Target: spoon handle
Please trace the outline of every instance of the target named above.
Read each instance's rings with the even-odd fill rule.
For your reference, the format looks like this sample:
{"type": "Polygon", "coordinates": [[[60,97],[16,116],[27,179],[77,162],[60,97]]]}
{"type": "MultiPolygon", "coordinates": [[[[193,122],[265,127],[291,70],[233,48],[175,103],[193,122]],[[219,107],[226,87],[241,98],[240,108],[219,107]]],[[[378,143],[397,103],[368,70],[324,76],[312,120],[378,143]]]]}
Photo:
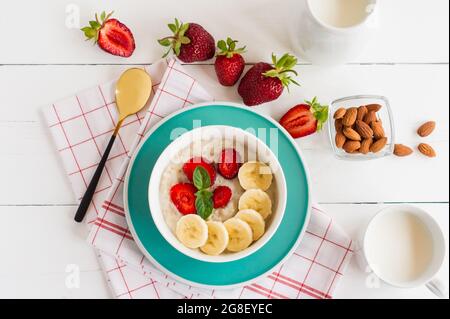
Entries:
{"type": "Polygon", "coordinates": [[[86,213],[90,204],[94,194],[100,178],[113,145],[115,140],[116,136],[117,135],[113,134],[110,140],[101,160],[94,174],[90,183],[87,188],[85,193],[77,210],[74,220],[79,223],[83,220],[86,213]]]}

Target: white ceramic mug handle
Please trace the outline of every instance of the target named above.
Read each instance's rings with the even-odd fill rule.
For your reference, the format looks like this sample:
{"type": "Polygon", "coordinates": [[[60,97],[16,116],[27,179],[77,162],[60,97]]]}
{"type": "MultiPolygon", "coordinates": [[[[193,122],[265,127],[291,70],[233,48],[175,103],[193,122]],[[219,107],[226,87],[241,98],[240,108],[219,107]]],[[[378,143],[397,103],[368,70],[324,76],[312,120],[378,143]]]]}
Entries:
{"type": "Polygon", "coordinates": [[[448,298],[448,289],[444,282],[436,278],[433,279],[427,283],[426,282],[426,287],[437,296],[441,298],[448,298]]]}

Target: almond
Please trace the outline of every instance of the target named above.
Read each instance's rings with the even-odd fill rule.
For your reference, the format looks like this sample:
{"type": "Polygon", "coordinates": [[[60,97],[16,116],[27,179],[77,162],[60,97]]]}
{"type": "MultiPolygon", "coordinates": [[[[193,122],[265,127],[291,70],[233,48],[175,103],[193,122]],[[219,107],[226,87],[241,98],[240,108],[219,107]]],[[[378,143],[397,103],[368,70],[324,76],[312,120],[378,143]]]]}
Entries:
{"type": "Polygon", "coordinates": [[[374,134],[375,139],[379,139],[383,137],[385,137],[385,133],[382,125],[381,122],[377,121],[372,121],[371,123],[371,127],[373,131],[373,136],[374,134]]]}
{"type": "Polygon", "coordinates": [[[370,148],[373,142],[373,139],[371,138],[366,138],[368,139],[364,139],[361,143],[361,146],[359,150],[361,154],[368,154],[370,152],[370,148]]]}
{"type": "Polygon", "coordinates": [[[378,104],[368,104],[370,105],[366,105],[366,107],[370,113],[370,111],[378,112],[382,107],[382,105],[378,104]]]}
{"type": "Polygon", "coordinates": [[[360,148],[361,144],[359,141],[355,141],[349,140],[348,142],[347,140],[343,146],[343,149],[348,153],[352,153],[356,151],[360,148]]]}
{"type": "Polygon", "coordinates": [[[360,135],[362,137],[367,139],[368,138],[372,138],[374,134],[374,133],[370,126],[363,121],[361,120],[357,120],[356,123],[356,130],[360,135]]]}
{"type": "Polygon", "coordinates": [[[338,109],[337,109],[335,113],[334,114],[334,119],[340,119],[344,117],[346,112],[346,109],[342,107],[338,109]]]}
{"type": "Polygon", "coordinates": [[[355,107],[354,107],[347,109],[347,110],[344,117],[343,116],[342,123],[343,125],[348,127],[353,126],[356,120],[357,116],[357,108],[355,107]]]}
{"type": "Polygon", "coordinates": [[[387,139],[386,137],[382,137],[374,142],[370,147],[370,151],[374,153],[378,153],[379,152],[385,147],[387,143],[387,139]]]}
{"type": "Polygon", "coordinates": [[[342,120],[343,119],[336,119],[335,122],[335,126],[336,132],[342,132],[343,127],[342,120]]]}
{"type": "Polygon", "coordinates": [[[360,106],[358,109],[357,116],[357,120],[363,120],[366,115],[368,112],[368,110],[366,106],[360,106]]]}
{"type": "Polygon", "coordinates": [[[376,112],[372,111],[369,111],[364,118],[364,121],[365,123],[370,125],[372,121],[377,121],[377,119],[376,112]]]}
{"type": "Polygon", "coordinates": [[[337,148],[342,148],[346,141],[346,138],[344,134],[340,132],[338,132],[335,137],[335,143],[337,148]]]}
{"type": "Polygon", "coordinates": [[[396,156],[403,157],[407,156],[413,153],[413,150],[409,147],[405,145],[401,144],[395,144],[394,151],[394,153],[396,156]]]}
{"type": "Polygon", "coordinates": [[[418,150],[424,155],[428,157],[436,157],[436,153],[434,149],[428,144],[424,143],[422,143],[418,145],[418,150]]]}
{"type": "Polygon", "coordinates": [[[426,137],[430,135],[434,130],[436,126],[436,123],[433,121],[428,121],[419,127],[417,131],[418,135],[422,137],[426,137]]]}
{"type": "Polygon", "coordinates": [[[361,136],[355,130],[350,127],[345,127],[343,131],[343,133],[348,139],[356,141],[361,141],[361,136]]]}

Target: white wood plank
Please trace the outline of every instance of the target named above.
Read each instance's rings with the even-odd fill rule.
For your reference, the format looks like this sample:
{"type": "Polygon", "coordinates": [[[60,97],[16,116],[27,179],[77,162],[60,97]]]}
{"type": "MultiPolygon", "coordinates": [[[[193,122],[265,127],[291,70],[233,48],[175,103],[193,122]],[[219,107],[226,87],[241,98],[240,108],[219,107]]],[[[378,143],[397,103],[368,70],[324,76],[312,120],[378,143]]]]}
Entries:
{"type": "Polygon", "coordinates": [[[0,217],[7,226],[0,234],[0,245],[2,249],[2,261],[0,265],[0,298],[109,298],[110,294],[107,285],[93,249],[86,241],[87,231],[85,226],[73,223],[73,207],[8,207],[2,206],[0,210],[0,217]],[[67,269],[68,265],[78,265],[80,283],[79,288],[66,287],[67,269]]]}
{"type": "MultiPolygon", "coordinates": [[[[258,107],[260,111],[277,119],[290,107],[317,94],[324,101],[352,94],[365,93],[384,94],[390,98],[394,111],[398,141],[415,146],[422,140],[417,137],[415,131],[420,122],[429,119],[437,120],[438,126],[435,133],[426,140],[436,148],[439,156],[431,161],[417,154],[405,159],[391,158],[371,162],[357,163],[342,162],[334,158],[331,152],[326,132],[300,140],[299,145],[304,152],[311,174],[316,200],[323,202],[448,201],[449,124],[448,65],[427,65],[365,66],[353,65],[330,70],[311,66],[299,66],[303,87],[293,88],[291,94],[284,94],[279,101],[258,107]],[[341,186],[345,179],[346,187],[341,186]]],[[[0,123],[1,156],[4,164],[0,166],[0,171],[5,177],[0,182],[0,204],[60,204],[75,203],[46,132],[41,126],[39,111],[41,106],[81,89],[106,81],[119,75],[125,66],[35,66],[31,67],[3,66],[0,75],[0,83],[9,85],[9,89],[0,91],[0,98],[5,114],[0,123]],[[44,73],[46,81],[39,80],[44,73]],[[28,88],[27,93],[23,93],[24,87],[28,88]],[[66,75],[71,74],[70,80],[66,75]]],[[[198,78],[200,82],[220,100],[240,101],[235,88],[223,88],[214,81],[214,69],[210,66],[188,66],[188,70],[198,78]]]]}
{"type": "MultiPolygon", "coordinates": [[[[2,245],[2,255],[8,257],[1,260],[0,267],[0,298],[109,298],[110,294],[102,273],[92,250],[86,242],[84,229],[72,222],[72,207],[50,207],[0,207],[0,218],[7,221],[9,226],[0,235],[0,241],[2,245]],[[67,275],[65,271],[68,264],[78,264],[80,268],[80,289],[70,289],[65,286],[65,282],[67,275]]],[[[433,298],[434,296],[424,287],[413,289],[399,289],[391,288],[383,284],[380,288],[368,288],[365,283],[367,275],[359,269],[355,259],[353,259],[336,293],[336,298],[433,298]]],[[[390,205],[354,205],[340,204],[338,205],[322,205],[323,209],[354,239],[357,235],[358,231],[365,226],[372,216],[382,208],[390,205]]],[[[448,204],[422,204],[418,206],[428,211],[437,221],[441,226],[446,238],[447,252],[445,262],[438,275],[444,282],[448,282],[449,275],[448,250],[448,227],[449,223],[448,204]]]]}
{"type": "MultiPolygon", "coordinates": [[[[85,25],[95,12],[103,10],[115,10],[116,16],[133,30],[137,43],[137,50],[131,59],[124,59],[108,55],[83,40],[83,34],[76,28],[70,29],[65,25],[69,2],[47,0],[43,1],[16,0],[10,2],[0,11],[0,29],[9,31],[14,25],[14,32],[4,32],[2,41],[8,44],[8,49],[0,51],[0,64],[16,63],[151,63],[161,56],[162,50],[155,40],[167,34],[166,24],[176,17],[189,21],[195,21],[205,26],[217,39],[231,35],[248,46],[247,60],[251,62],[269,59],[271,52],[280,53],[293,50],[289,36],[288,27],[298,10],[297,0],[285,0],[277,2],[278,7],[283,9],[273,10],[273,0],[243,1],[238,0],[216,1],[213,6],[209,0],[185,0],[181,6],[178,1],[111,0],[107,4],[85,0],[75,1],[80,11],[81,26],[85,25]],[[16,23],[17,12],[21,12],[21,20],[27,23],[16,23]]],[[[449,3],[445,0],[424,1],[420,0],[380,0],[379,32],[368,48],[355,62],[377,63],[408,62],[448,62],[449,49],[448,40],[449,3]]]]}

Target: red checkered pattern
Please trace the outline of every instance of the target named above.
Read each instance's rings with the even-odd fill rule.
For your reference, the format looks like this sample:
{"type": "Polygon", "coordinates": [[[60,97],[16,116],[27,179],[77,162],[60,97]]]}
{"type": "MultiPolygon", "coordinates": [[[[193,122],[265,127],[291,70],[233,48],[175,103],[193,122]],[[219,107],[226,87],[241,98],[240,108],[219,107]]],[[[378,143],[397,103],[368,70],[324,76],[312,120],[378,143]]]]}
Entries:
{"type": "MultiPolygon", "coordinates": [[[[147,68],[155,84],[152,97],[148,106],[136,116],[127,119],[111,154],[89,211],[87,222],[91,229],[88,240],[98,249],[98,255],[115,297],[120,298],[311,298],[323,299],[331,298],[337,283],[343,274],[352,252],[352,242],[326,214],[316,207],[312,211],[311,219],[301,244],[290,259],[265,278],[245,287],[231,290],[212,290],[195,288],[173,280],[150,263],[139,250],[134,242],[125,219],[122,197],[123,193],[123,178],[132,153],[148,130],[162,118],[175,111],[193,104],[212,100],[208,93],[174,60],[163,60],[147,68]]],[[[60,156],[77,198],[81,197],[98,163],[115,125],[117,117],[114,100],[114,81],[56,103],[45,109],[44,113],[60,156]]]]}

